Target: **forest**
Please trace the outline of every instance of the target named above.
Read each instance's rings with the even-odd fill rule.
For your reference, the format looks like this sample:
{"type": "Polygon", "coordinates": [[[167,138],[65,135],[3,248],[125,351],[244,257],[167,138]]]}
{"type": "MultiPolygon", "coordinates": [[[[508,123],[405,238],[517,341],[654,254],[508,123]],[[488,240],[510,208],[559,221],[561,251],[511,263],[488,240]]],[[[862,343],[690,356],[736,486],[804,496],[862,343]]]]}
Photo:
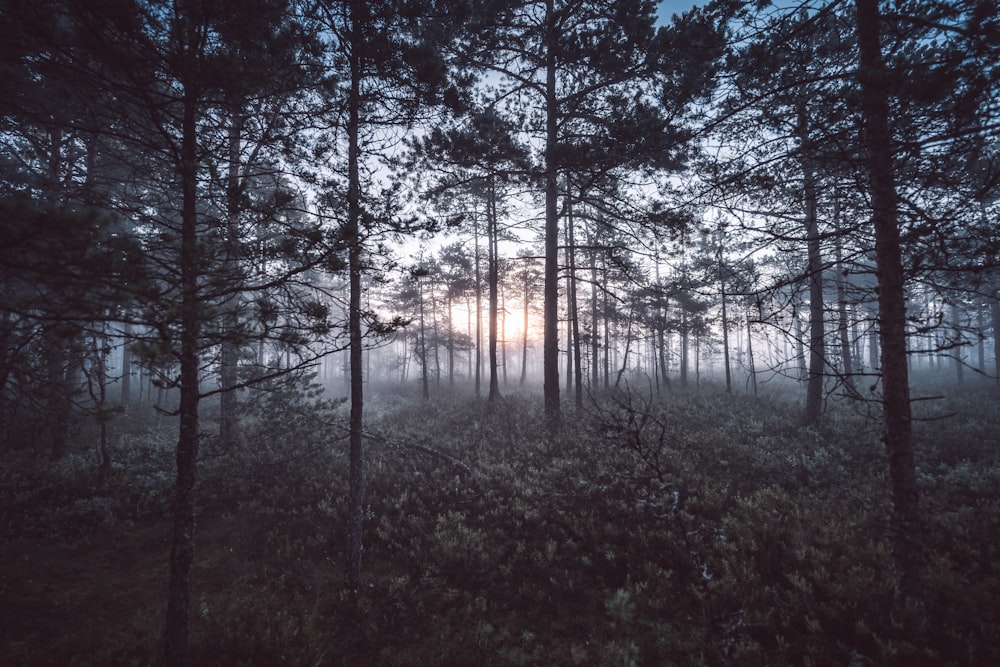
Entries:
{"type": "Polygon", "coordinates": [[[1,0],[0,26],[0,663],[11,665],[1000,665],[1000,14],[996,0],[369,0],[1,0]]]}

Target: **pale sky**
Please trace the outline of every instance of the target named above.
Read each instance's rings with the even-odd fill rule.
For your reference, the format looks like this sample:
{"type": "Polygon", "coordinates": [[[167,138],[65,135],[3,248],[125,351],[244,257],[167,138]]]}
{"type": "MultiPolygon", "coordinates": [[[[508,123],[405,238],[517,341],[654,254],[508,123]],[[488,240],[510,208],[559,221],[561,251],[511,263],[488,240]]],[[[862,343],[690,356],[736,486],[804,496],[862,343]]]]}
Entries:
{"type": "Polygon", "coordinates": [[[658,11],[660,23],[665,23],[669,22],[672,15],[682,13],[699,4],[704,4],[704,0],[660,0],[658,11]]]}

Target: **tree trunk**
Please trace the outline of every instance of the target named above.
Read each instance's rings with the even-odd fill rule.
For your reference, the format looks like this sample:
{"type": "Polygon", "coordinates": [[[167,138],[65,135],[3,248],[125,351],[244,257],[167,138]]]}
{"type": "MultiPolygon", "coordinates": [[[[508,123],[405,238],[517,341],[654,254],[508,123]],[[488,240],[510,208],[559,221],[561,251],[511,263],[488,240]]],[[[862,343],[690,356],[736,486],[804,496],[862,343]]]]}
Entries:
{"type": "Polygon", "coordinates": [[[598,299],[597,260],[596,241],[592,232],[590,238],[591,251],[590,252],[591,270],[590,274],[591,278],[591,388],[595,393],[598,389],[600,378],[599,366],[600,362],[600,349],[598,299]]]}
{"type": "Polygon", "coordinates": [[[754,396],[757,397],[757,385],[755,364],[752,343],[752,322],[749,310],[747,313],[747,345],[748,363],[751,383],[754,396]]]}
{"type": "Polygon", "coordinates": [[[977,367],[980,373],[986,375],[985,360],[985,328],[984,305],[982,299],[977,299],[976,304],[978,336],[977,341],[977,352],[978,360],[977,367]]]}
{"type": "Polygon", "coordinates": [[[448,371],[449,385],[452,389],[454,386],[455,346],[454,335],[454,328],[452,320],[452,297],[450,289],[446,293],[447,325],[448,327],[448,371]]]}
{"type": "Polygon", "coordinates": [[[478,399],[481,395],[481,375],[482,357],[481,353],[482,343],[482,294],[481,261],[478,227],[478,217],[473,216],[474,232],[475,256],[475,290],[476,312],[475,355],[475,395],[478,399]]]}
{"type": "Polygon", "coordinates": [[[488,227],[487,234],[489,247],[488,266],[489,300],[489,348],[490,380],[488,401],[491,405],[500,398],[498,374],[499,369],[497,345],[498,341],[498,281],[498,223],[495,178],[492,174],[489,180],[487,221],[488,227]]]}
{"type": "Polygon", "coordinates": [[[818,230],[816,179],[811,167],[807,163],[804,167],[804,195],[806,212],[808,271],[810,298],[809,312],[810,340],[808,379],[806,396],[805,417],[807,421],[816,419],[821,413],[823,408],[823,395],[825,355],[825,330],[821,248],[818,230]]]}
{"type": "Polygon", "coordinates": [[[718,251],[718,266],[720,286],[721,310],[722,321],[721,324],[723,339],[723,345],[726,386],[726,393],[732,393],[732,385],[729,342],[726,288],[724,273],[723,257],[722,250],[722,239],[720,236],[718,251]]]}
{"type": "Polygon", "coordinates": [[[688,315],[686,310],[682,305],[681,314],[681,347],[680,370],[680,383],[682,388],[688,388],[689,346],[688,315]]]}
{"type": "Polygon", "coordinates": [[[529,320],[529,299],[530,275],[526,268],[524,275],[523,296],[523,321],[522,344],[521,372],[519,385],[523,387],[526,383],[527,371],[528,338],[529,320]]]}
{"type": "Polygon", "coordinates": [[[553,0],[546,0],[546,23],[545,46],[546,76],[545,95],[546,117],[545,164],[545,241],[544,296],[543,389],[546,426],[551,435],[558,430],[561,421],[558,361],[558,201],[556,156],[558,147],[558,126],[556,84],[556,57],[558,37],[558,28],[553,0]]]}
{"type": "Polygon", "coordinates": [[[581,342],[579,322],[579,311],[577,297],[576,266],[575,262],[576,258],[575,248],[574,225],[572,214],[572,202],[570,198],[567,203],[567,226],[568,242],[567,251],[569,260],[568,265],[569,274],[568,287],[570,310],[569,315],[573,341],[572,352],[574,368],[574,389],[575,405],[578,409],[583,407],[582,358],[581,342]]]}
{"type": "Polygon", "coordinates": [[[853,397],[857,395],[854,379],[854,366],[851,345],[851,324],[848,305],[846,279],[847,270],[843,261],[842,238],[840,227],[840,200],[838,195],[835,201],[835,209],[834,218],[836,226],[835,248],[837,267],[837,278],[836,282],[838,305],[838,322],[843,375],[843,379],[848,395],[853,397]]]}
{"type": "MultiPolygon", "coordinates": [[[[238,382],[237,372],[239,347],[235,339],[239,321],[240,296],[237,290],[223,303],[223,339],[220,352],[220,444],[226,450],[235,442],[237,425],[235,387],[238,382]]],[[[225,253],[224,268],[229,276],[235,276],[238,271],[239,217],[240,213],[240,138],[242,130],[242,116],[238,107],[230,110],[230,122],[228,135],[227,211],[225,234],[225,253]]]]}
{"type": "Polygon", "coordinates": [[[417,283],[419,316],[419,351],[421,366],[422,397],[425,401],[429,399],[429,363],[426,342],[426,332],[425,309],[421,278],[416,278],[417,283]]]}
{"type": "Polygon", "coordinates": [[[891,131],[889,125],[888,92],[884,87],[891,78],[883,67],[880,43],[880,19],[877,0],[856,0],[859,49],[859,73],[862,95],[862,108],[868,153],[868,170],[875,231],[884,416],[885,423],[884,440],[887,450],[892,502],[891,534],[896,596],[904,610],[917,610],[917,621],[921,621],[924,596],[922,530],[915,471],[912,436],[912,423],[906,349],[906,315],[903,268],[897,212],[891,131]]]}
{"type": "Polygon", "coordinates": [[[796,296],[792,303],[793,310],[792,315],[795,331],[795,337],[796,359],[798,371],[798,379],[801,381],[807,378],[808,371],[806,363],[804,344],[804,336],[802,324],[801,311],[801,304],[796,296]]]}
{"type": "Polygon", "coordinates": [[[954,350],[953,357],[956,374],[956,383],[961,386],[964,382],[964,365],[962,356],[962,352],[964,341],[964,337],[961,328],[961,313],[957,297],[951,302],[951,317],[954,336],[954,350]]]}
{"type": "MultiPolygon", "coordinates": [[[[199,289],[199,254],[197,234],[197,190],[196,97],[190,85],[185,85],[183,100],[182,138],[180,167],[182,191],[180,270],[181,290],[180,376],[179,434],[176,456],[177,473],[174,506],[174,526],[171,553],[164,659],[167,667],[176,667],[189,664],[189,641],[191,621],[191,598],[195,524],[195,486],[199,431],[199,372],[200,362],[198,345],[200,334],[199,289]]],[[[196,38],[189,34],[183,36],[190,49],[196,38]]]]}
{"type": "Polygon", "coordinates": [[[994,295],[990,302],[990,306],[993,334],[994,365],[995,381],[998,387],[1000,385],[1000,297],[994,295]]]}
{"type": "Polygon", "coordinates": [[[122,407],[128,407],[131,403],[131,373],[132,375],[131,324],[124,324],[122,352],[121,382],[120,391],[120,403],[122,407]]]}
{"type": "Polygon", "coordinates": [[[362,258],[359,130],[360,126],[360,82],[364,72],[359,52],[364,40],[359,22],[355,16],[350,16],[350,48],[349,63],[351,75],[348,103],[347,135],[348,139],[348,213],[344,237],[348,245],[349,295],[349,363],[350,385],[349,448],[349,477],[345,584],[350,597],[356,600],[361,581],[363,546],[363,504],[364,498],[363,459],[363,344],[361,326],[362,286],[361,282],[362,258]]]}

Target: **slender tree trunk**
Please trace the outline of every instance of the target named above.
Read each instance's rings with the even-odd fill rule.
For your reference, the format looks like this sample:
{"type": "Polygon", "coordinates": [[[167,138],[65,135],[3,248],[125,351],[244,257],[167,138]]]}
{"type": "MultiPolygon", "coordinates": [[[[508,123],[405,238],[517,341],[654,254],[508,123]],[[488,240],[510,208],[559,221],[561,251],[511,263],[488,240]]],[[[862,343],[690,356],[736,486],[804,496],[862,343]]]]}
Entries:
{"type": "Polygon", "coordinates": [[[131,405],[132,365],[132,360],[131,339],[132,329],[131,324],[125,323],[123,333],[121,381],[120,394],[120,404],[123,408],[131,405]]]}
{"type": "Polygon", "coordinates": [[[489,247],[488,268],[489,296],[489,348],[490,380],[488,401],[491,405],[500,397],[498,373],[499,369],[497,344],[498,340],[498,285],[499,281],[498,252],[498,223],[495,178],[492,174],[489,179],[487,233],[489,247]]]}
{"type": "Polygon", "coordinates": [[[851,328],[847,295],[846,276],[847,269],[844,264],[840,223],[841,206],[839,196],[836,196],[834,218],[836,227],[835,248],[837,267],[837,277],[836,282],[838,305],[838,322],[843,374],[843,378],[848,395],[857,396],[854,380],[854,367],[850,336],[851,328]]]}
{"type": "Polygon", "coordinates": [[[633,313],[630,311],[628,318],[628,323],[622,364],[617,374],[615,384],[615,388],[618,388],[628,367],[629,359],[633,337],[632,333],[633,313]]]}
{"type": "MultiPolygon", "coordinates": [[[[470,343],[475,340],[472,326],[473,314],[472,304],[467,291],[466,296],[467,320],[467,332],[470,343]]],[[[473,377],[473,349],[469,349],[467,356],[467,375],[469,378],[473,377]]]]}
{"type": "Polygon", "coordinates": [[[558,362],[559,356],[558,345],[558,201],[556,156],[558,151],[558,124],[556,86],[556,60],[558,33],[554,0],[546,0],[546,25],[545,44],[546,74],[545,97],[546,119],[545,162],[545,233],[544,305],[543,380],[544,408],[547,428],[550,434],[558,430],[561,420],[558,362]]]}
{"type": "Polygon", "coordinates": [[[350,386],[349,447],[349,475],[345,585],[352,599],[356,599],[361,580],[363,545],[363,513],[364,494],[363,461],[363,345],[361,325],[362,315],[362,256],[359,128],[360,130],[360,82],[364,74],[360,53],[364,39],[359,22],[352,8],[350,20],[350,47],[349,63],[351,78],[348,99],[347,135],[348,139],[348,212],[345,235],[348,247],[349,295],[349,364],[350,386]]]}
{"type": "Polygon", "coordinates": [[[448,331],[448,367],[449,387],[454,387],[455,346],[454,335],[454,328],[452,320],[452,298],[450,288],[446,294],[447,321],[448,331]]]}
{"type": "Polygon", "coordinates": [[[475,259],[475,290],[476,312],[475,357],[475,395],[477,399],[481,396],[482,338],[482,294],[481,261],[478,227],[478,217],[474,215],[473,219],[474,229],[475,259]]]}
{"type": "MultiPolygon", "coordinates": [[[[235,339],[239,321],[240,296],[238,290],[228,297],[223,306],[223,326],[224,338],[221,344],[220,359],[220,445],[227,450],[235,441],[237,425],[235,387],[238,381],[237,373],[239,346],[235,339]]],[[[230,112],[230,122],[228,135],[227,212],[225,234],[225,254],[224,267],[231,276],[238,274],[238,259],[240,200],[240,139],[243,121],[238,104],[230,112]]]]}
{"type": "Polygon", "coordinates": [[[951,302],[951,314],[952,326],[955,340],[953,357],[956,374],[956,383],[961,386],[964,382],[964,365],[962,355],[962,351],[964,342],[964,338],[961,327],[961,312],[957,297],[951,302]]]}
{"type": "Polygon", "coordinates": [[[583,407],[582,353],[579,320],[579,310],[577,298],[576,261],[574,226],[574,221],[572,215],[572,200],[568,197],[567,208],[567,226],[568,242],[567,251],[569,260],[568,265],[569,274],[568,287],[570,310],[569,314],[573,343],[572,350],[574,369],[575,406],[579,409],[583,407]]]}
{"type": "Polygon", "coordinates": [[[426,339],[425,308],[421,279],[416,277],[418,288],[419,320],[419,350],[421,365],[422,396],[425,401],[429,399],[429,361],[427,351],[426,339]]]}
{"type": "Polygon", "coordinates": [[[611,348],[610,325],[609,294],[607,257],[606,253],[602,260],[603,266],[602,285],[603,307],[603,336],[604,352],[603,359],[604,381],[604,389],[610,388],[610,354],[611,348]]]}
{"type": "Polygon", "coordinates": [[[805,417],[807,421],[817,419],[823,410],[823,388],[825,376],[825,327],[821,248],[818,229],[816,179],[811,166],[804,163],[804,194],[806,213],[807,237],[808,271],[810,298],[809,311],[810,341],[808,379],[806,396],[805,417]]]}
{"type": "Polygon", "coordinates": [[[597,261],[596,240],[592,232],[590,236],[591,287],[591,389],[596,392],[599,386],[600,376],[599,366],[600,360],[600,348],[598,298],[597,261]]]}
{"type": "Polygon", "coordinates": [[[567,217],[564,228],[564,238],[565,248],[564,252],[565,266],[567,270],[565,291],[566,297],[566,342],[565,349],[566,365],[565,388],[567,396],[571,393],[573,386],[573,358],[572,354],[573,348],[572,307],[572,276],[569,269],[571,260],[570,258],[571,252],[569,239],[571,220],[568,213],[569,207],[569,194],[566,197],[567,217]]]}
{"type": "Polygon", "coordinates": [[[732,393],[732,384],[729,341],[726,289],[722,250],[722,239],[720,238],[718,253],[718,266],[720,286],[721,304],[721,312],[722,320],[721,325],[723,337],[723,355],[726,384],[726,393],[732,393]]]}
{"type": "Polygon", "coordinates": [[[681,325],[681,348],[680,371],[680,383],[683,388],[688,388],[689,351],[689,338],[688,315],[686,310],[682,306],[681,325]]]}
{"type": "Polygon", "coordinates": [[[870,315],[871,319],[868,333],[869,345],[868,349],[869,357],[869,364],[873,372],[880,371],[879,329],[878,322],[878,312],[876,307],[872,307],[870,315]]]}
{"type": "MultiPolygon", "coordinates": [[[[174,521],[166,618],[164,662],[169,667],[176,667],[189,664],[189,643],[191,620],[192,567],[194,558],[196,465],[199,441],[199,376],[200,358],[198,346],[200,335],[199,291],[198,287],[200,262],[197,233],[197,192],[196,95],[189,83],[183,92],[183,108],[180,170],[182,190],[181,241],[179,264],[181,293],[179,437],[176,452],[177,472],[174,505],[174,521]]],[[[188,50],[195,48],[194,28],[189,24],[184,38],[188,50]]]]}
{"type": "Polygon", "coordinates": [[[755,364],[752,343],[752,322],[749,310],[747,313],[747,345],[748,363],[751,383],[754,396],[757,397],[757,385],[755,364]]]}
{"type": "Polygon", "coordinates": [[[523,321],[521,371],[519,385],[523,387],[526,384],[527,372],[528,336],[529,326],[529,300],[530,278],[529,272],[525,268],[523,291],[523,321]]]}
{"type": "Polygon", "coordinates": [[[984,304],[981,299],[977,299],[976,305],[978,334],[977,343],[977,350],[978,362],[977,367],[981,374],[986,374],[985,359],[985,327],[984,304]]]}
{"type": "Polygon", "coordinates": [[[501,284],[500,293],[500,306],[499,311],[500,317],[499,330],[500,361],[504,388],[508,386],[507,359],[507,355],[506,320],[508,313],[506,306],[506,301],[505,290],[501,284]]]}
{"type": "Polygon", "coordinates": [[[913,451],[911,410],[906,349],[906,303],[895,185],[892,139],[889,124],[888,92],[884,87],[890,79],[883,65],[880,44],[880,18],[877,0],[856,0],[862,109],[868,150],[868,167],[875,232],[885,432],[892,502],[891,532],[896,596],[906,610],[917,609],[917,622],[921,621],[924,600],[922,531],[913,451]]]}
{"type": "Polygon", "coordinates": [[[433,333],[433,344],[432,348],[434,360],[435,376],[435,385],[437,390],[440,391],[441,379],[440,344],[441,338],[438,318],[437,315],[437,302],[434,288],[432,282],[430,298],[431,321],[431,326],[433,333]]]}
{"type": "Polygon", "coordinates": [[[994,367],[995,381],[998,387],[1000,387],[1000,297],[994,295],[990,301],[990,306],[993,334],[994,367]]]}
{"type": "Polygon", "coordinates": [[[806,379],[808,373],[805,354],[804,343],[804,334],[802,325],[801,310],[801,304],[796,296],[792,304],[793,310],[792,314],[795,331],[796,360],[798,369],[798,379],[801,381],[806,379]]]}
{"type": "Polygon", "coordinates": [[[108,438],[109,423],[111,419],[111,413],[107,407],[107,356],[103,346],[103,340],[104,330],[102,325],[101,336],[93,335],[92,342],[93,376],[96,376],[97,392],[93,393],[93,381],[90,382],[91,396],[94,401],[96,416],[99,427],[99,442],[100,464],[96,486],[99,491],[104,490],[110,476],[112,464],[110,454],[108,438]]]}

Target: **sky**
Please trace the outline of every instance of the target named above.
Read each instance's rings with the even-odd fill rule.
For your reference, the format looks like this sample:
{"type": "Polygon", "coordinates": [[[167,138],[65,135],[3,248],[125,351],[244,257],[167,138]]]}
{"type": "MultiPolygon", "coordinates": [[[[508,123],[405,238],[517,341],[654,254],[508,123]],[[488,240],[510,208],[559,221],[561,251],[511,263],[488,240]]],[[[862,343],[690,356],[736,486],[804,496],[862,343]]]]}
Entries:
{"type": "Polygon", "coordinates": [[[660,23],[668,23],[674,14],[680,14],[690,9],[694,6],[700,4],[704,4],[704,0],[662,0],[659,4],[658,10],[659,20],[660,23]]]}

